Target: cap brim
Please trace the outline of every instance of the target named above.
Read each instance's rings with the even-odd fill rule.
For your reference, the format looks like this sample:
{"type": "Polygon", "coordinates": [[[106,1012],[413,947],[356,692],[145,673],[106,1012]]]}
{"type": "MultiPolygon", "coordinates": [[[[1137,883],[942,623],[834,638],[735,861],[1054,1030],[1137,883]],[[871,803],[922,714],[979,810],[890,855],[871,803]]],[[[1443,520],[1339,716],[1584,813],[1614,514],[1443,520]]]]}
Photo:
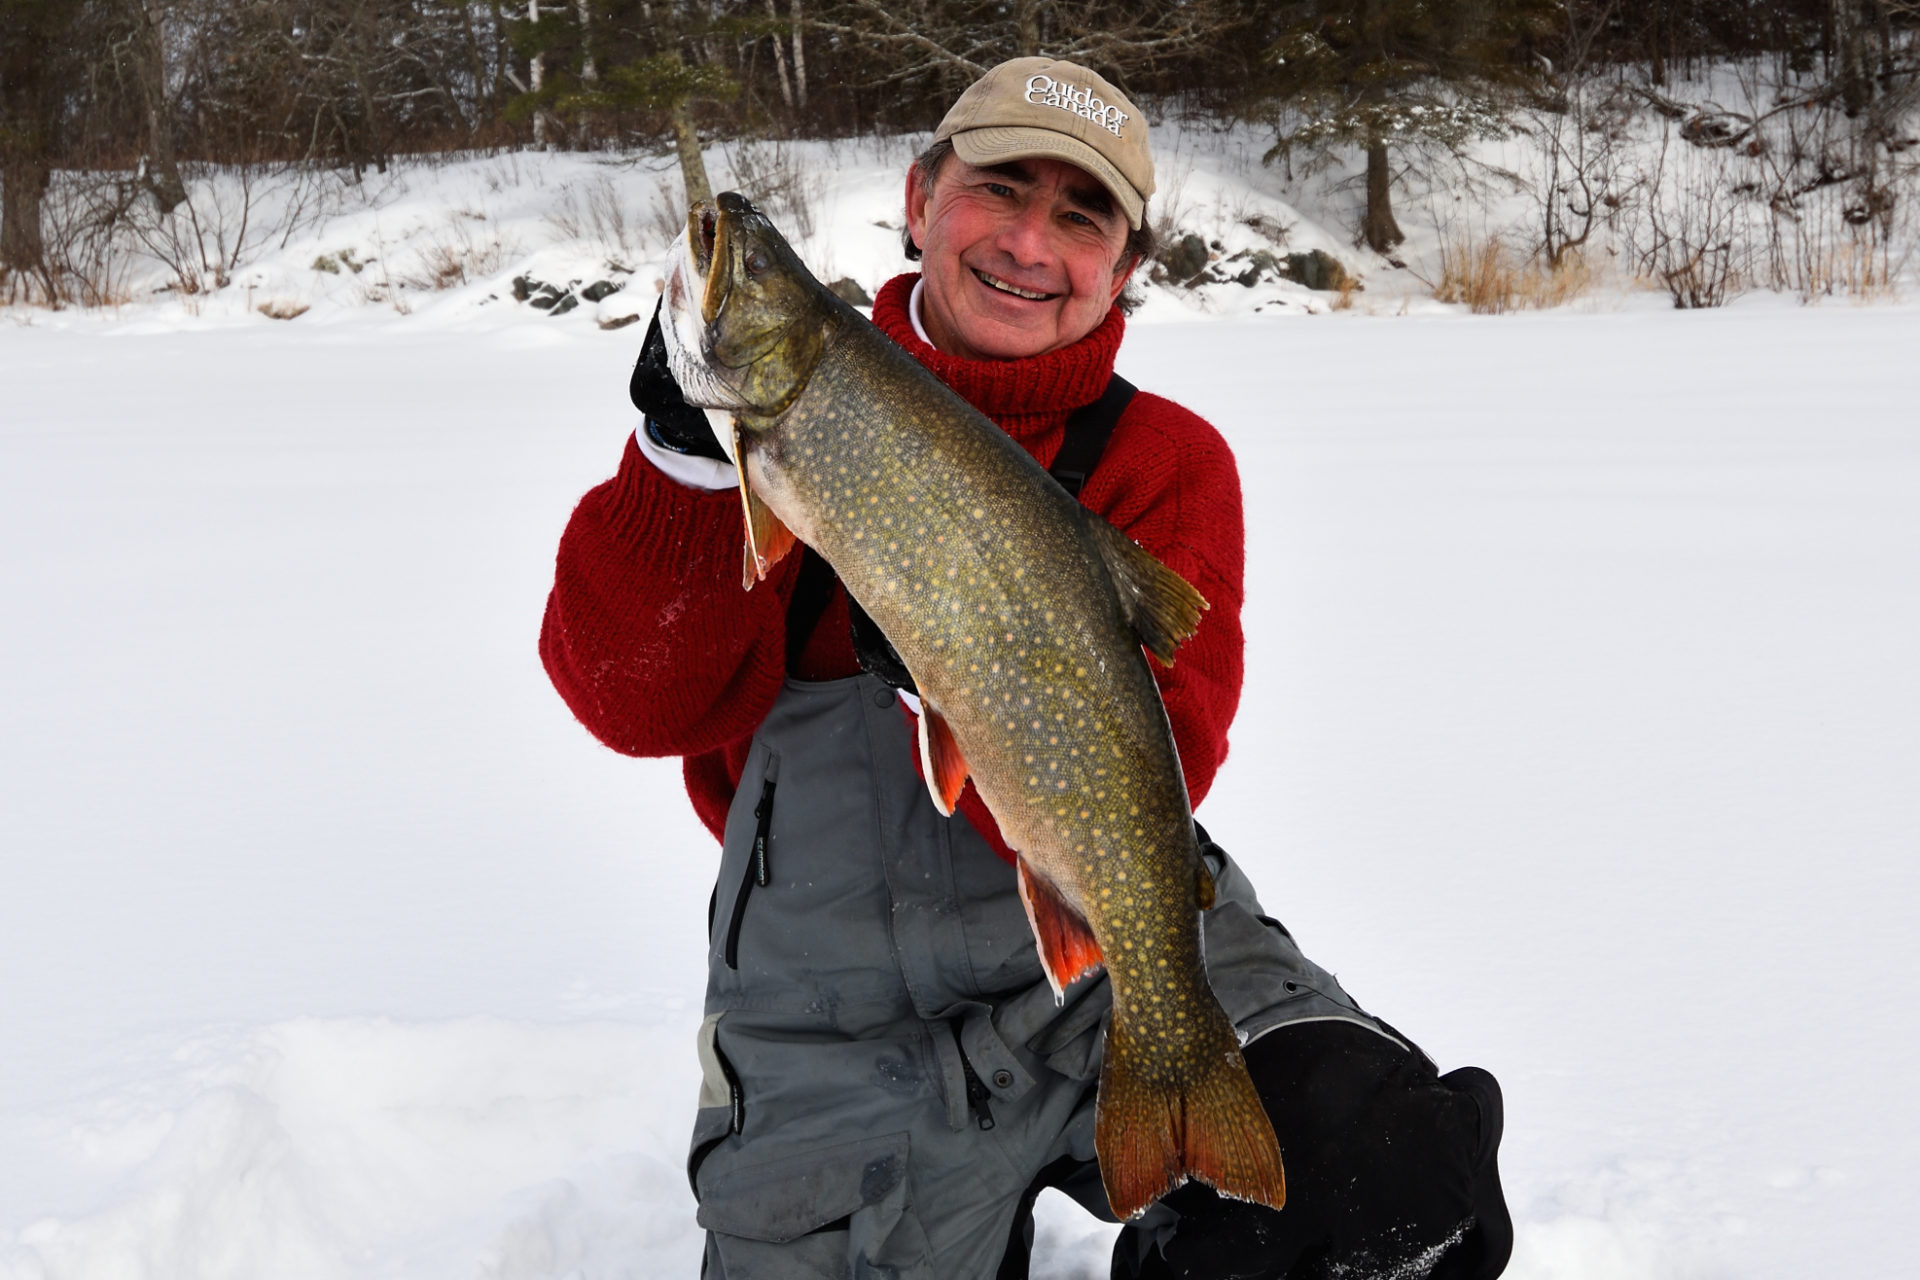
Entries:
{"type": "Polygon", "coordinates": [[[1141,227],[1145,203],[1139,193],[1116,167],[1091,146],[1065,134],[1030,126],[994,126],[957,132],[950,137],[956,154],[965,162],[982,168],[1026,158],[1056,158],[1077,166],[1095,177],[1116,199],[1131,228],[1141,227]]]}

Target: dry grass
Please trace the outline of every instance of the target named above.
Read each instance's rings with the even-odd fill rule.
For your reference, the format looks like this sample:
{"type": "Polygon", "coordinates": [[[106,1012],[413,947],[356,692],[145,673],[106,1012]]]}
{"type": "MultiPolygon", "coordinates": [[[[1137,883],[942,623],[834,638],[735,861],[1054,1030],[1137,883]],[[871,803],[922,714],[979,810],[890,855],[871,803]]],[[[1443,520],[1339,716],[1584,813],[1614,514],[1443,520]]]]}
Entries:
{"type": "Polygon", "coordinates": [[[399,279],[402,285],[427,291],[441,291],[497,275],[516,251],[515,247],[497,233],[476,234],[471,224],[485,216],[462,212],[449,213],[446,229],[423,246],[416,268],[399,279]]]}
{"type": "Polygon", "coordinates": [[[306,304],[276,300],[258,305],[257,310],[268,318],[278,320],[293,320],[306,313],[310,309],[306,304]]]}
{"type": "Polygon", "coordinates": [[[1469,241],[1455,241],[1442,250],[1441,274],[1433,295],[1440,301],[1466,305],[1474,314],[1500,314],[1521,310],[1547,309],[1564,305],[1583,295],[1591,285],[1591,275],[1582,258],[1566,253],[1558,264],[1546,265],[1534,257],[1523,257],[1511,250],[1499,236],[1492,236],[1476,245],[1469,241]]]}
{"type": "MultiPolygon", "coordinates": [[[[644,257],[645,227],[629,220],[625,203],[610,177],[601,176],[593,180],[562,187],[559,207],[546,214],[546,221],[560,233],[564,240],[589,242],[620,258],[644,257]]],[[[675,222],[667,240],[678,234],[681,223],[675,222]]]]}

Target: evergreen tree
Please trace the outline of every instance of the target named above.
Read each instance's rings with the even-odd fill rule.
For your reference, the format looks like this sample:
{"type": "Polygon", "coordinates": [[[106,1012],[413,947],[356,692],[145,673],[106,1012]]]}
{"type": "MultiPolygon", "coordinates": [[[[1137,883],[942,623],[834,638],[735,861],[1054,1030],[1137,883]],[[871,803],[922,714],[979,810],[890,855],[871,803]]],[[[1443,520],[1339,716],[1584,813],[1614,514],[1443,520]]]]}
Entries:
{"type": "Polygon", "coordinates": [[[1366,155],[1366,206],[1361,238],[1377,251],[1386,252],[1404,239],[1391,210],[1392,148],[1418,142],[1456,146],[1476,136],[1497,136],[1507,129],[1499,93],[1538,75],[1532,47],[1558,28],[1559,0],[1296,0],[1264,9],[1266,55],[1250,86],[1252,112],[1273,125],[1277,138],[1267,160],[1281,159],[1298,149],[1360,148],[1366,155]]]}

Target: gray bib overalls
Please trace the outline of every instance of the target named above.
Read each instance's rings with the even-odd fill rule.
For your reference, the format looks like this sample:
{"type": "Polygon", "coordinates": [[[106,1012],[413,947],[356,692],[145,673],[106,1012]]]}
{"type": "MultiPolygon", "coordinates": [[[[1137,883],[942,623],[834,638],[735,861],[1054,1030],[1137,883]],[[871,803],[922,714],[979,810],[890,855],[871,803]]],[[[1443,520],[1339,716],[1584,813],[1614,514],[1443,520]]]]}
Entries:
{"type": "MultiPolygon", "coordinates": [[[[913,765],[915,739],[892,689],[871,675],[824,682],[788,681],[755,738],[727,823],[710,935],[709,980],[699,1044],[703,1075],[689,1168],[707,1241],[708,1280],[803,1277],[992,1280],[1024,1193],[1038,1171],[1062,1156],[1093,1159],[1094,1109],[1108,991],[1104,976],[1078,982],[1058,1006],[1043,976],[1012,871],[962,817],[940,817],[913,765]]],[[[1338,1019],[1386,1033],[1262,911],[1244,874],[1212,851],[1218,900],[1203,924],[1211,986],[1247,1039],[1287,1023],[1338,1019]]]]}

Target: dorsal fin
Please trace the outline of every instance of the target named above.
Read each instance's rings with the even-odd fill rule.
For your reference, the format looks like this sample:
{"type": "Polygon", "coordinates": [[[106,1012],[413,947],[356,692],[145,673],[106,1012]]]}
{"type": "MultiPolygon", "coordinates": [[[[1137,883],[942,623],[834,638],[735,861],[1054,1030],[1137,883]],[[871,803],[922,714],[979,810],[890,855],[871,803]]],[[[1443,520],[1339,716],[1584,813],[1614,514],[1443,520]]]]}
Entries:
{"type": "Polygon", "coordinates": [[[1089,512],[1089,527],[1095,543],[1116,587],[1126,621],[1132,626],[1141,644],[1163,664],[1172,665],[1177,647],[1193,635],[1209,602],[1189,583],[1100,516],[1089,512]]]}

